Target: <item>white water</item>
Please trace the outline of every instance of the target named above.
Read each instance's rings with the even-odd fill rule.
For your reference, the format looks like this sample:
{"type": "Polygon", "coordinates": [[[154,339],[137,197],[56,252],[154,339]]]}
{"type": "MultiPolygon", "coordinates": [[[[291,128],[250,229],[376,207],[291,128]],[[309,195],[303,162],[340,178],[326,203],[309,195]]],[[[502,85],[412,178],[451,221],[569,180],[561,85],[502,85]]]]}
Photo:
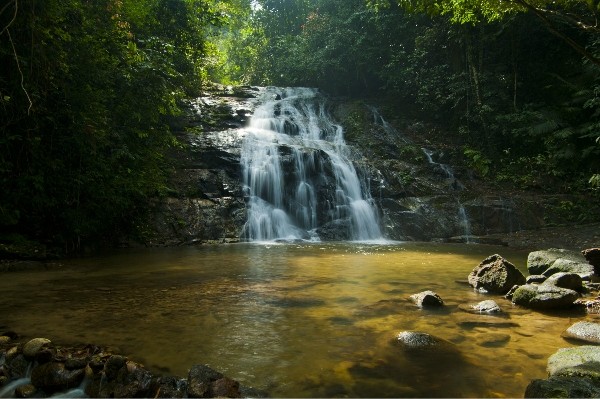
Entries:
{"type": "Polygon", "coordinates": [[[242,238],[253,241],[292,240],[302,239],[319,241],[318,229],[325,224],[335,223],[346,230],[346,235],[354,241],[375,240],[382,238],[376,209],[370,196],[368,182],[360,179],[353,163],[351,151],[344,141],[342,127],[334,122],[326,111],[324,102],[315,89],[304,88],[270,89],[266,92],[264,102],[255,110],[243,144],[241,158],[244,185],[248,199],[248,219],[242,234],[242,238]]]}

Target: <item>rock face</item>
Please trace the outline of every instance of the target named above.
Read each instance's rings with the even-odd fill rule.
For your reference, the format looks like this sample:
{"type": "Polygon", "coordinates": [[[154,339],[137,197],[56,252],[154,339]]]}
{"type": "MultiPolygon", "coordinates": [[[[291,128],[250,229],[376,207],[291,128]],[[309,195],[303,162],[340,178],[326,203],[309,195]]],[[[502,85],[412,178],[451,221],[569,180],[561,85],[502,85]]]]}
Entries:
{"type": "Polygon", "coordinates": [[[515,285],[525,284],[525,278],[521,272],[511,263],[498,254],[495,254],[485,259],[469,274],[468,279],[470,285],[478,291],[504,295],[515,285]]]}
{"type": "Polygon", "coordinates": [[[563,337],[569,339],[573,339],[584,342],[594,344],[600,344],[600,324],[596,323],[582,321],[574,324],[570,327],[563,333],[563,337]]]}
{"type": "Polygon", "coordinates": [[[439,307],[444,305],[442,298],[436,293],[432,291],[425,291],[420,293],[410,296],[411,301],[413,301],[417,306],[422,307],[439,307]]]}
{"type": "MultiPolygon", "coordinates": [[[[380,226],[386,238],[398,240],[430,240],[435,238],[446,239],[459,236],[469,240],[469,236],[508,232],[524,228],[538,228],[543,226],[543,211],[538,202],[540,198],[500,198],[496,195],[487,197],[468,194],[469,188],[461,181],[467,181],[465,170],[451,171],[452,158],[446,154],[426,150],[402,136],[403,145],[398,145],[401,134],[380,118],[373,119],[373,109],[352,102],[332,100],[328,109],[344,128],[344,134],[350,152],[363,155],[354,157],[353,164],[361,177],[366,177],[371,194],[379,212],[380,226]]],[[[247,193],[242,183],[241,168],[241,147],[245,134],[244,130],[266,88],[244,87],[207,93],[201,97],[190,101],[185,116],[171,124],[174,134],[184,146],[169,154],[175,162],[175,170],[169,182],[168,197],[155,200],[152,216],[138,230],[136,240],[148,246],[171,246],[184,244],[238,242],[247,220],[247,193]]],[[[335,220],[328,214],[319,214],[319,235],[322,240],[348,240],[348,223],[340,219],[335,220]]],[[[324,179],[319,187],[315,188],[318,203],[325,203],[323,198],[336,194],[330,190],[332,183],[324,179]]],[[[295,167],[286,160],[286,154],[297,149],[279,142],[278,150],[282,156],[282,171],[295,167]]]]}
{"type": "Polygon", "coordinates": [[[545,310],[565,308],[572,306],[575,301],[579,298],[579,294],[575,291],[565,288],[561,288],[551,285],[541,284],[543,285],[523,285],[517,288],[513,294],[512,299],[513,303],[528,308],[539,310],[545,310]]]}
{"type": "Polygon", "coordinates": [[[551,249],[547,250],[531,252],[528,256],[527,265],[528,270],[531,275],[543,275],[547,277],[560,272],[577,273],[585,280],[591,279],[594,274],[594,267],[589,264],[583,256],[579,253],[562,249],[551,249]]]}

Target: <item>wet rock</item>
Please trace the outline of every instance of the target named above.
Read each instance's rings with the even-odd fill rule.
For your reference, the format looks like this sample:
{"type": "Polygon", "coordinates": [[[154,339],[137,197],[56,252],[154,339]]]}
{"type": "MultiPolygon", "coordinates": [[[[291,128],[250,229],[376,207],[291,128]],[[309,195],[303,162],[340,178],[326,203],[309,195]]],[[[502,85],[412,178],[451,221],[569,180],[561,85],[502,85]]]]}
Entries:
{"type": "Polygon", "coordinates": [[[37,390],[35,386],[31,384],[26,384],[20,386],[15,389],[15,397],[18,398],[31,398],[36,396],[37,390]]]}
{"type": "Polygon", "coordinates": [[[600,299],[596,298],[597,299],[579,299],[574,302],[574,305],[579,306],[585,308],[586,312],[592,314],[600,314],[600,299]]]}
{"type": "Polygon", "coordinates": [[[472,287],[481,292],[491,293],[504,295],[515,285],[525,284],[525,278],[521,272],[511,263],[498,254],[495,254],[483,260],[468,276],[469,283],[472,287]]]}
{"type": "Polygon", "coordinates": [[[39,351],[51,345],[51,340],[44,338],[34,338],[26,343],[23,347],[23,353],[26,358],[33,360],[36,356],[39,351]]]}
{"type": "Polygon", "coordinates": [[[487,300],[479,303],[475,305],[470,306],[474,312],[483,313],[498,313],[502,312],[501,308],[500,307],[495,301],[491,300],[487,300]]]}
{"type": "Polygon", "coordinates": [[[569,348],[561,348],[548,359],[547,369],[549,376],[578,377],[588,378],[592,380],[596,383],[600,383],[600,347],[596,346],[581,346],[569,348]]]}
{"type": "Polygon", "coordinates": [[[241,397],[240,386],[238,382],[226,377],[224,377],[215,381],[211,383],[211,397],[239,398],[241,397]]]}
{"type": "Polygon", "coordinates": [[[122,367],[126,365],[127,361],[126,357],[118,355],[112,355],[106,362],[104,366],[105,375],[108,380],[112,380],[116,379],[118,374],[122,367]]]}
{"type": "Polygon", "coordinates": [[[11,340],[11,338],[7,336],[0,336],[0,345],[4,345],[9,343],[11,340]]]}
{"type": "Polygon", "coordinates": [[[70,358],[65,361],[65,368],[69,370],[72,370],[83,369],[87,366],[88,362],[86,359],[78,358],[70,358]]]}
{"type": "Polygon", "coordinates": [[[187,380],[169,376],[158,378],[156,382],[157,388],[152,390],[155,391],[154,397],[165,398],[184,398],[186,394],[187,388],[187,380]]]}
{"type": "Polygon", "coordinates": [[[33,385],[39,389],[47,393],[53,393],[73,388],[79,385],[83,379],[85,374],[84,370],[66,370],[63,363],[51,362],[37,366],[32,370],[31,379],[33,385]]]}
{"type": "Polygon", "coordinates": [[[594,267],[596,273],[600,275],[600,248],[589,248],[591,249],[586,249],[581,252],[584,257],[588,262],[590,264],[594,267]]]}
{"type": "Polygon", "coordinates": [[[546,276],[542,275],[531,275],[526,278],[526,284],[539,284],[544,282],[547,278],[546,276]]]}
{"type": "Polygon", "coordinates": [[[524,396],[526,398],[596,398],[600,397],[600,386],[594,384],[591,380],[584,378],[556,377],[552,377],[546,380],[535,379],[527,387],[524,396]]]}
{"type": "Polygon", "coordinates": [[[580,275],[575,273],[559,272],[561,273],[556,273],[547,278],[547,280],[542,284],[555,286],[561,288],[565,288],[580,292],[583,290],[582,279],[580,275]]]}
{"type": "Polygon", "coordinates": [[[454,344],[448,341],[423,332],[413,331],[403,331],[397,335],[396,339],[392,341],[396,347],[399,347],[406,350],[433,350],[443,348],[454,347],[454,344]]]}
{"type": "Polygon", "coordinates": [[[142,368],[135,368],[130,372],[127,367],[123,367],[120,372],[115,385],[114,386],[114,396],[110,395],[107,397],[127,397],[131,398],[136,397],[149,397],[151,392],[152,374],[148,371],[142,368]]]}
{"type": "Polygon", "coordinates": [[[574,324],[565,331],[562,336],[568,339],[573,339],[593,344],[600,344],[600,324],[596,323],[582,321],[574,324]]]}
{"type": "Polygon", "coordinates": [[[6,358],[6,362],[4,366],[5,373],[8,377],[13,378],[20,378],[25,376],[30,364],[30,361],[26,359],[22,353],[18,353],[16,348],[13,348],[7,352],[6,358]]]}
{"type": "Polygon", "coordinates": [[[191,398],[199,398],[210,397],[211,383],[224,377],[222,374],[212,369],[206,365],[194,365],[190,370],[188,374],[188,396],[191,398]]]}
{"type": "Polygon", "coordinates": [[[515,285],[503,296],[507,299],[512,299],[514,292],[521,286],[519,285],[515,285]]]}
{"type": "Polygon", "coordinates": [[[417,306],[422,307],[437,307],[445,305],[442,299],[437,293],[432,291],[426,291],[416,294],[410,296],[410,300],[414,302],[417,306]]]}
{"type": "Polygon", "coordinates": [[[544,310],[564,308],[572,306],[575,300],[579,298],[579,294],[575,291],[569,289],[557,287],[552,285],[534,285],[530,284],[518,287],[513,294],[512,301],[516,304],[528,308],[540,310],[544,310]]]}

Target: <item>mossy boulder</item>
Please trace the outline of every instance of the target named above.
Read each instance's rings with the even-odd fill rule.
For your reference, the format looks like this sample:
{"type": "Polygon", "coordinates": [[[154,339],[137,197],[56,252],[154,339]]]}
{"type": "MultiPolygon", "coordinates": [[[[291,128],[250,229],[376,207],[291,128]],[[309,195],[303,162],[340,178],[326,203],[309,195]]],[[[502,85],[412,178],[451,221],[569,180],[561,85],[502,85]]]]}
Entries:
{"type": "Polygon", "coordinates": [[[565,308],[569,307],[580,297],[576,291],[545,284],[539,285],[528,284],[518,287],[514,292],[512,296],[512,302],[516,304],[530,309],[545,310],[565,308]]]}

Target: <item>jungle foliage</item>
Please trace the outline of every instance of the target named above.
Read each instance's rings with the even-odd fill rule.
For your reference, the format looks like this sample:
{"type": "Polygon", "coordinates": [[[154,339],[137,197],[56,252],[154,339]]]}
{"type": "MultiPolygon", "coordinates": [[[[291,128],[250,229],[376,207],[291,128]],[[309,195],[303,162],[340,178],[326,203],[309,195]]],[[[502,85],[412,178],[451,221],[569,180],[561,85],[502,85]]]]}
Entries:
{"type": "Polygon", "coordinates": [[[600,146],[597,140],[600,135],[600,29],[597,24],[600,2],[589,0],[548,1],[544,0],[478,1],[396,0],[260,0],[250,21],[260,29],[255,29],[253,67],[245,70],[256,72],[238,79],[261,84],[316,86],[334,94],[393,97],[399,113],[442,126],[449,135],[458,136],[464,145],[465,162],[490,180],[511,182],[519,187],[569,191],[588,191],[600,187],[600,146]]]}
{"type": "Polygon", "coordinates": [[[0,128],[0,233],[3,238],[17,235],[59,243],[68,251],[78,249],[83,242],[110,240],[131,227],[132,222],[147,206],[148,198],[164,193],[168,165],[165,161],[165,150],[177,144],[168,127],[169,118],[178,114],[181,99],[198,94],[216,53],[210,40],[229,20],[231,11],[241,6],[242,2],[203,0],[9,0],[0,10],[0,128]]]}
{"type": "Polygon", "coordinates": [[[512,0],[508,1],[368,0],[10,0],[0,7],[0,195],[0,237],[23,236],[62,244],[66,250],[77,249],[82,242],[109,240],[132,228],[136,217],[146,210],[149,199],[164,194],[169,166],[164,154],[177,143],[169,127],[169,119],[179,114],[182,99],[197,95],[205,82],[314,86],[332,94],[391,99],[397,115],[435,124],[463,145],[464,162],[489,181],[506,181],[525,188],[598,192],[600,188],[600,39],[598,0],[512,0]]]}

